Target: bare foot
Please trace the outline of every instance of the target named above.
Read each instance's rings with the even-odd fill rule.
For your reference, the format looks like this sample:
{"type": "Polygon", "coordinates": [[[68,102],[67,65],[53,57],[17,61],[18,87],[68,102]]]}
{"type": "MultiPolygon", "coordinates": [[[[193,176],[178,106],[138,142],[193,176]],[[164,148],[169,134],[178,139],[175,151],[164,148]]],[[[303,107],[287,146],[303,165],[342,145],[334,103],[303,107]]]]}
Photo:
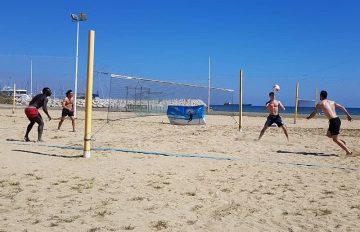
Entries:
{"type": "Polygon", "coordinates": [[[37,142],[46,142],[44,140],[40,139],[41,140],[37,140],[37,142]]]}

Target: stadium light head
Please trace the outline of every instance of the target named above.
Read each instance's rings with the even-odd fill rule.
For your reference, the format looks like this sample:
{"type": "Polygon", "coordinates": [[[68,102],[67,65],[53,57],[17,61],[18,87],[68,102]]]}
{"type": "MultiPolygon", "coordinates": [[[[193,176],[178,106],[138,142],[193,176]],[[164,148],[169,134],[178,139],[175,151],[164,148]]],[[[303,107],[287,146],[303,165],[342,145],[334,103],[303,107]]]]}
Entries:
{"type": "Polygon", "coordinates": [[[84,13],[80,13],[79,17],[77,14],[71,14],[71,17],[72,21],[86,21],[87,19],[87,15],[84,13]]]}
{"type": "Polygon", "coordinates": [[[72,21],[78,21],[78,16],[75,14],[71,14],[71,17],[72,21]]]}
{"type": "Polygon", "coordinates": [[[80,13],[80,21],[86,21],[87,19],[87,15],[84,13],[80,13]]]}

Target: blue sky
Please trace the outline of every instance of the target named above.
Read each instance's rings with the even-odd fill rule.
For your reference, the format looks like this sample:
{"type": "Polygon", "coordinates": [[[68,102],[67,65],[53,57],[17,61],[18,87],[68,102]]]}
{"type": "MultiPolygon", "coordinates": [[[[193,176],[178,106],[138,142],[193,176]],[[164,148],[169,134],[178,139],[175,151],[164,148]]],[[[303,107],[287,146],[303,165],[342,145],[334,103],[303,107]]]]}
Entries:
{"type": "Polygon", "coordinates": [[[47,85],[54,89],[63,88],[73,88],[76,36],[76,25],[70,19],[70,13],[86,12],[89,20],[80,24],[79,68],[79,91],[85,87],[87,44],[87,32],[91,29],[96,31],[95,46],[95,69],[98,70],[157,79],[197,83],[206,83],[208,72],[208,57],[211,56],[212,86],[238,89],[239,68],[244,69],[244,102],[261,106],[267,99],[267,95],[273,84],[277,83],[282,87],[278,97],[287,105],[293,105],[296,79],[300,81],[300,98],[314,99],[315,88],[328,90],[330,98],[350,107],[360,107],[360,13],[360,2],[355,0],[348,1],[322,0],[313,1],[303,0],[269,0],[235,1],[194,0],[142,1],[131,0],[113,1],[106,0],[80,1],[35,1],[4,0],[0,9],[0,84],[15,82],[20,86],[24,84],[29,75],[29,57],[33,58],[34,78],[38,86],[47,85]]]}

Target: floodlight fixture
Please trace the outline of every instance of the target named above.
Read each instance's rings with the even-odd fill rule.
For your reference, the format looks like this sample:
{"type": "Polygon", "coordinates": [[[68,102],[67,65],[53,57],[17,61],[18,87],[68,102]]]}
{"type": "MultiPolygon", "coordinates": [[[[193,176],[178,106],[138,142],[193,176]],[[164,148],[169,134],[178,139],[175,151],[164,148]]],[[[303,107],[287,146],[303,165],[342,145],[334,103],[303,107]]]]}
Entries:
{"type": "Polygon", "coordinates": [[[75,14],[71,14],[71,17],[72,21],[78,21],[78,16],[75,14]]]}
{"type": "Polygon", "coordinates": [[[80,19],[78,20],[82,21],[86,21],[87,19],[87,15],[84,13],[80,13],[80,19]]]}

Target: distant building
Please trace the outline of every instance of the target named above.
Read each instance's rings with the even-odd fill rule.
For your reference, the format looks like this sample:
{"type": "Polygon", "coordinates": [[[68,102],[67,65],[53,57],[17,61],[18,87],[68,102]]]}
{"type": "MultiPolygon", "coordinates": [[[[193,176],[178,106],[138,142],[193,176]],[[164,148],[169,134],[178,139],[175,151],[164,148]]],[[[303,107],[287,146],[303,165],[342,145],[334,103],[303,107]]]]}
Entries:
{"type": "MultiPolygon", "coordinates": [[[[19,99],[26,100],[30,99],[30,97],[27,93],[27,90],[25,89],[16,89],[15,92],[15,98],[19,99]]],[[[5,96],[12,97],[14,92],[14,89],[12,87],[6,86],[0,90],[0,95],[5,96]]]]}

